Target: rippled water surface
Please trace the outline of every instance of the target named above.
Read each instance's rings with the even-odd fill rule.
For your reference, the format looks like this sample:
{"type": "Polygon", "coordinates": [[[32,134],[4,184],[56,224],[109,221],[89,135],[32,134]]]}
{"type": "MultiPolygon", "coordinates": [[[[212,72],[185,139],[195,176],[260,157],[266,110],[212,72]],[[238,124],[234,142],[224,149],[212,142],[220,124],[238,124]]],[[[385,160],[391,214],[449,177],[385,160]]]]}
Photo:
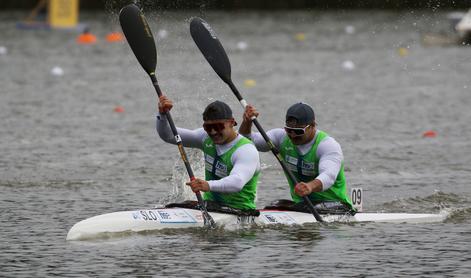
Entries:
{"type": "MultiPolygon", "coordinates": [[[[312,12],[236,13],[210,12],[204,15],[217,32],[231,59],[233,79],[246,99],[257,106],[261,113],[259,121],[266,130],[282,125],[285,110],[295,101],[306,101],[314,106],[320,128],[328,132],[341,143],[345,157],[346,173],[349,185],[363,187],[365,195],[364,211],[437,213],[444,208],[452,213],[445,222],[432,224],[338,224],[214,231],[192,230],[120,235],[116,237],[77,242],[66,242],[65,237],[71,226],[82,219],[109,212],[143,208],[193,197],[182,185],[186,177],[176,147],[163,143],[156,135],[154,125],[156,98],[150,81],[125,43],[107,43],[104,38],[107,33],[120,30],[114,14],[82,13],[82,19],[98,37],[98,44],[86,46],[75,44],[76,32],[22,31],[14,27],[23,14],[0,12],[0,45],[7,48],[7,53],[0,56],[0,210],[0,267],[2,275],[9,277],[82,276],[254,277],[289,276],[359,277],[376,276],[467,277],[471,271],[471,191],[470,187],[471,167],[471,109],[471,48],[457,45],[425,46],[422,42],[423,35],[430,32],[447,32],[446,13],[361,11],[337,12],[312,12]],[[64,76],[53,76],[50,72],[55,65],[63,68],[64,76]],[[436,138],[425,138],[421,135],[430,129],[436,132],[436,138]],[[256,80],[256,86],[250,88],[243,86],[246,79],[256,80]],[[355,67],[350,71],[341,65],[350,60],[355,67]],[[239,42],[247,42],[247,50],[237,48],[239,42]],[[344,32],[347,26],[354,26],[354,34],[344,32]],[[124,113],[113,112],[118,105],[124,108],[124,113]],[[297,33],[304,33],[304,40],[296,40],[297,33]]],[[[173,116],[177,125],[193,128],[201,126],[201,110],[213,99],[222,99],[232,106],[239,120],[242,110],[228,88],[211,69],[193,43],[189,34],[188,20],[195,13],[158,12],[147,14],[158,44],[158,78],[162,88],[175,102],[173,116]]],[[[268,153],[262,155],[263,169],[257,206],[262,207],[274,199],[288,198],[288,190],[276,160],[268,153]]],[[[196,173],[202,175],[200,154],[188,150],[196,173]]]]}

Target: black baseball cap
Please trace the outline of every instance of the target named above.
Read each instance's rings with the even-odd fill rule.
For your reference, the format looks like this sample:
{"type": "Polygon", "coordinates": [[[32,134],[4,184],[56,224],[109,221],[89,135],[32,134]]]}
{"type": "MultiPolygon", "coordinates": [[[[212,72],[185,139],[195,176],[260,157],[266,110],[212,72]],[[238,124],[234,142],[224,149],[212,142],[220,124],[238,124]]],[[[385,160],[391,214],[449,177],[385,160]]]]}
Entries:
{"type": "Polygon", "coordinates": [[[218,120],[233,119],[233,116],[231,108],[225,103],[221,101],[215,101],[211,103],[205,108],[205,109],[203,113],[203,119],[204,121],[211,120],[218,120]]]}
{"type": "Polygon", "coordinates": [[[315,115],[313,109],[308,105],[304,103],[300,102],[293,105],[287,110],[286,117],[286,122],[293,122],[297,125],[304,125],[313,124],[315,119],[315,115]]]}

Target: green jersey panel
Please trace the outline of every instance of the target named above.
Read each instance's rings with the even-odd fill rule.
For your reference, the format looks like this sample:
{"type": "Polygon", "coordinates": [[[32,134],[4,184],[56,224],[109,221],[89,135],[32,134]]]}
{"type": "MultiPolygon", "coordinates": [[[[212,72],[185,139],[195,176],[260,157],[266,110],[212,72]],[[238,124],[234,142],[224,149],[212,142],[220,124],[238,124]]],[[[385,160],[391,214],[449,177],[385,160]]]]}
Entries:
{"type": "MultiPolygon", "coordinates": [[[[283,140],[280,148],[280,152],[287,166],[293,173],[298,180],[298,181],[307,182],[314,180],[319,174],[319,159],[316,154],[319,143],[329,136],[328,134],[322,131],[318,130],[318,134],[314,143],[310,150],[304,155],[302,155],[298,152],[296,147],[287,136],[283,140]]],[[[339,201],[349,205],[352,209],[352,204],[347,192],[346,182],[344,172],[344,166],[342,161],[342,164],[334,184],[328,189],[326,191],[313,193],[308,196],[313,202],[326,201],[339,201]]],[[[287,177],[290,187],[290,191],[293,201],[297,203],[302,201],[303,199],[294,192],[295,183],[287,177]]]]}
{"type": "MultiPolygon", "coordinates": [[[[232,155],[237,149],[246,144],[253,144],[249,139],[242,137],[234,146],[221,156],[218,156],[214,142],[208,137],[203,143],[203,147],[205,162],[205,178],[207,181],[212,180],[219,180],[229,175],[233,168],[233,165],[231,159],[232,155]]],[[[255,201],[257,188],[257,184],[259,177],[259,172],[256,172],[253,176],[244,186],[241,191],[232,193],[209,192],[205,192],[203,196],[204,199],[214,201],[235,208],[244,210],[256,208],[255,201]]]]}

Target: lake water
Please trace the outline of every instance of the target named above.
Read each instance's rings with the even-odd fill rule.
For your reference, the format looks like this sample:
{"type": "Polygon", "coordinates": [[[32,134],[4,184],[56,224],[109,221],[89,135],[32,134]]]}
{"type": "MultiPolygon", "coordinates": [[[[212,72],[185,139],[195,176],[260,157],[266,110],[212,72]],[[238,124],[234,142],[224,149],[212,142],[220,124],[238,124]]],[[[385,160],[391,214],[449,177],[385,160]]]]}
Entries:
{"type": "MultiPolygon", "coordinates": [[[[319,128],[328,132],[342,145],[349,187],[363,187],[365,196],[364,211],[436,213],[445,208],[451,215],[441,224],[338,224],[212,231],[192,230],[134,234],[124,237],[74,242],[65,242],[67,232],[73,224],[88,217],[115,211],[139,209],[195,197],[182,185],[187,178],[175,146],[165,144],[155,133],[156,96],[148,77],[137,62],[127,43],[107,43],[104,38],[110,32],[120,30],[115,13],[81,13],[81,19],[99,39],[95,45],[77,45],[74,32],[17,30],[14,25],[24,14],[0,12],[0,46],[6,47],[7,53],[0,56],[0,246],[0,274],[6,277],[115,277],[119,276],[158,277],[290,277],[295,275],[329,277],[467,277],[471,271],[471,142],[471,48],[459,45],[427,46],[422,43],[423,34],[450,31],[446,13],[415,11],[389,12],[378,11],[234,12],[152,12],[147,15],[157,41],[158,55],[157,75],[162,89],[176,103],[171,115],[178,126],[196,128],[202,125],[201,112],[215,98],[231,104],[237,118],[241,119],[242,109],[229,89],[215,74],[191,40],[188,21],[191,16],[204,16],[218,34],[232,62],[232,78],[245,98],[261,112],[259,120],[265,130],[282,126],[286,109],[298,100],[314,105],[319,128]],[[63,69],[63,76],[53,76],[50,70],[56,66],[63,69]],[[430,129],[437,134],[434,138],[422,137],[430,129]],[[257,84],[249,88],[243,84],[250,78],[257,84]],[[123,113],[113,112],[119,105],[125,109],[123,113]],[[237,46],[246,43],[245,51],[237,46]]],[[[288,189],[280,167],[269,152],[262,156],[263,167],[257,205],[261,208],[272,200],[288,197],[288,189]]],[[[199,153],[187,149],[197,176],[201,176],[203,164],[199,153]]]]}

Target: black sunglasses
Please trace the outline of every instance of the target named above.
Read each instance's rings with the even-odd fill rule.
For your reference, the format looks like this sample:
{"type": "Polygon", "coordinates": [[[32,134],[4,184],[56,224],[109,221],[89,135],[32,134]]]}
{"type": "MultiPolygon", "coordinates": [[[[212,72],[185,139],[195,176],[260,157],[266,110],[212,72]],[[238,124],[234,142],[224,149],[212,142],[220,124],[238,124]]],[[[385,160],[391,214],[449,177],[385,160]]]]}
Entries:
{"type": "Polygon", "coordinates": [[[304,127],[289,127],[285,126],[284,128],[286,132],[287,133],[291,133],[297,135],[295,136],[300,136],[305,134],[306,133],[306,129],[311,125],[308,125],[304,127]]]}

